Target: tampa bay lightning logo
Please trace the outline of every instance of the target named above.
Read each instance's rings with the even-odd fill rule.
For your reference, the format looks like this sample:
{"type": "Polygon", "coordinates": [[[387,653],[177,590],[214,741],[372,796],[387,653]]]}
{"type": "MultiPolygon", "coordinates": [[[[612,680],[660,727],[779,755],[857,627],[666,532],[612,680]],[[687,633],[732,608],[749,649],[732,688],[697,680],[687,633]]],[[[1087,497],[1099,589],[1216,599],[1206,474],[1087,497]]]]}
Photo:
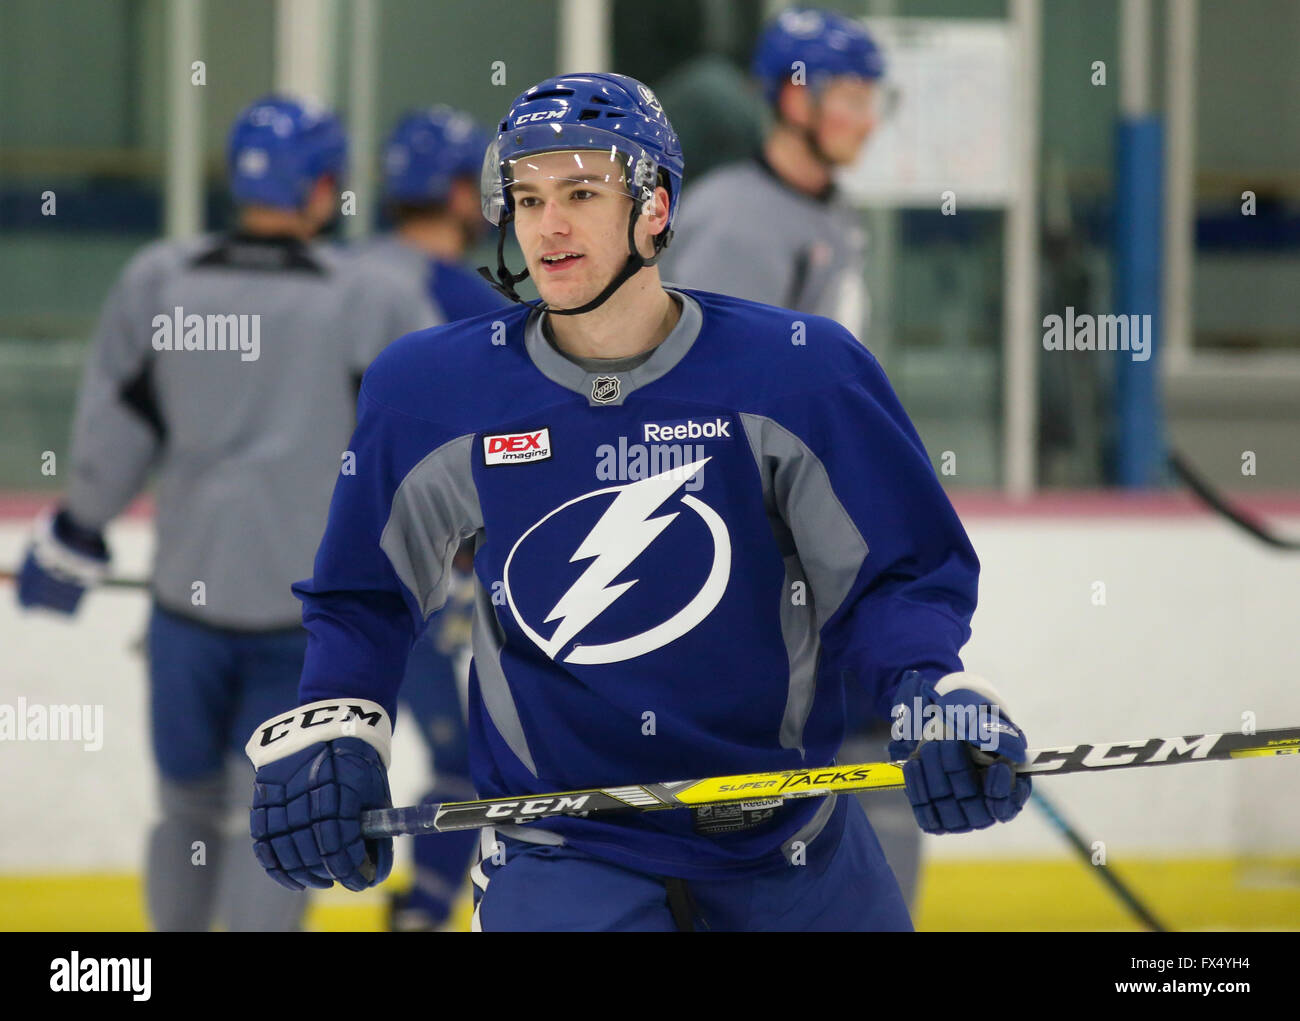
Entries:
{"type": "Polygon", "coordinates": [[[573,644],[562,662],[578,664],[608,664],[635,658],[660,648],[690,632],[716,608],[727,587],[731,564],[731,539],[721,515],[696,496],[678,491],[712,459],[707,457],[634,482],[593,491],[556,507],[523,533],[506,558],[503,581],[506,599],[517,624],[551,660],[573,644]],[[552,593],[540,601],[531,579],[561,576],[566,564],[589,563],[556,599],[552,593]],[[556,550],[555,537],[566,534],[565,519],[581,521],[586,535],[573,547],[556,550]],[[685,588],[687,598],[662,598],[662,587],[636,590],[643,582],[672,582],[675,597],[685,588]],[[658,556],[648,557],[639,571],[631,568],[656,543],[666,547],[658,556]],[[601,639],[593,642],[575,642],[585,631],[601,639]],[[673,546],[673,531],[679,532],[685,545],[673,546]]]}
{"type": "Polygon", "coordinates": [[[662,108],[660,103],[653,91],[643,84],[638,83],[638,90],[643,101],[656,113],[662,113],[662,108]]]}

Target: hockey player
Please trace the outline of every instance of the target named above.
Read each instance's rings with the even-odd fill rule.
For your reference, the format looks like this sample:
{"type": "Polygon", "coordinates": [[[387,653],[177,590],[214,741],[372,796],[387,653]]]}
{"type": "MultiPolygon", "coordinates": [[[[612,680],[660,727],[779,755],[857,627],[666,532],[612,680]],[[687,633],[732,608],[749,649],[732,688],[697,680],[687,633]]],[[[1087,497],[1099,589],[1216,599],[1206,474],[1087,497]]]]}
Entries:
{"type": "Polygon", "coordinates": [[[311,238],[336,215],[347,146],[340,124],[329,111],[282,97],[265,97],[241,112],[229,135],[230,187],[238,208],[238,228],[230,234],[152,244],[132,259],[107,298],[85,370],[73,429],[70,484],[59,507],[41,522],[20,573],[20,603],[72,613],[110,563],[103,530],[156,473],[156,546],[148,643],[152,750],[159,777],[159,820],[149,836],[145,875],[151,923],[160,930],[208,929],[216,916],[230,930],[297,928],[306,902],[269,883],[243,841],[229,835],[229,808],[246,799],[248,765],[233,755],[256,720],[294,703],[307,638],[289,585],[307,570],[324,524],[323,504],[338,473],[354,417],[356,383],[374,355],[394,336],[434,321],[420,290],[350,265],[311,238]]]}
{"type": "MultiPolygon", "coordinates": [[[[513,274],[498,247],[497,283],[508,294],[525,274],[534,277],[543,302],[410,335],[388,347],[365,375],[353,443],[360,470],[338,481],[312,578],[296,586],[311,634],[297,712],[269,718],[247,742],[257,773],[250,824],[258,858],[287,887],[370,887],[390,871],[393,842],[362,837],[360,812],[388,805],[389,728],[410,642],[445,598],[451,560],[463,537],[474,538],[476,599],[470,698],[471,772],[481,797],[831,764],[843,735],[845,689],[853,689],[885,716],[892,705],[993,708],[995,692],[960,669],[976,594],[978,562],[909,422],[871,355],[834,321],[710,293],[663,289],[655,262],[670,238],[684,167],[676,136],[652,90],[622,75],[589,73],[547,79],[513,101],[484,162],[484,210],[491,223],[514,226],[527,269],[513,274]]],[[[670,811],[605,818],[558,817],[483,831],[474,927],[484,929],[909,929],[899,888],[855,799],[831,798],[745,806],[732,814],[670,811]]],[[[929,830],[959,832],[1015,817],[1030,789],[1008,764],[1024,757],[1024,735],[1003,715],[997,761],[981,766],[961,739],[906,740],[908,793],[929,830]]]]}
{"type": "Polygon", "coordinates": [[[718,168],[701,179],[687,194],[673,247],[663,266],[665,279],[688,281],[708,289],[834,318],[864,341],[868,310],[864,282],[865,235],[857,224],[858,215],[843,202],[834,185],[835,170],[855,162],[875,125],[884,94],[878,86],[885,70],[881,52],[866,31],[850,18],[828,11],[789,9],[768,25],[757,44],[751,68],[774,117],[760,153],[750,160],[718,168]]]}
{"type": "MultiPolygon", "coordinates": [[[[711,172],[687,193],[674,246],[665,261],[665,277],[698,287],[833,317],[870,347],[863,236],[856,212],[845,205],[835,190],[834,170],[855,162],[870,135],[882,97],[883,58],[873,39],[857,22],[834,12],[791,8],[768,24],[755,50],[752,71],[774,117],[762,150],[753,159],[711,172]]],[[[921,836],[902,792],[874,792],[859,796],[910,906],[915,903],[921,836]]],[[[887,756],[890,722],[871,718],[871,707],[850,700],[850,735],[841,753],[841,761],[877,761],[887,756]]]]}
{"type": "Polygon", "coordinates": [[[479,174],[489,139],[467,114],[442,105],[405,115],[395,127],[383,150],[383,203],[394,230],[365,247],[365,256],[379,260],[388,259],[395,270],[403,267],[427,286],[431,299],[445,321],[450,322],[501,307],[504,300],[462,263],[469,249],[482,236],[485,225],[479,203],[479,174]]]}
{"type": "MultiPolygon", "coordinates": [[[[481,277],[462,264],[468,250],[487,226],[480,209],[479,176],[489,139],[467,114],[442,106],[407,114],[396,126],[383,151],[384,203],[394,230],[366,247],[362,260],[393,272],[407,272],[427,289],[441,322],[451,322],[504,307],[505,301],[481,277]]],[[[430,619],[426,638],[414,644],[402,689],[402,700],[430,750],[435,786],[423,799],[434,802],[471,799],[476,795],[469,777],[467,734],[457,678],[461,659],[467,658],[473,595],[471,575],[472,549],[457,555],[447,606],[430,619]]],[[[411,931],[434,929],[448,921],[455,898],[464,884],[477,842],[473,832],[421,836],[414,840],[414,883],[410,891],[390,897],[388,922],[391,929],[411,931]]]]}

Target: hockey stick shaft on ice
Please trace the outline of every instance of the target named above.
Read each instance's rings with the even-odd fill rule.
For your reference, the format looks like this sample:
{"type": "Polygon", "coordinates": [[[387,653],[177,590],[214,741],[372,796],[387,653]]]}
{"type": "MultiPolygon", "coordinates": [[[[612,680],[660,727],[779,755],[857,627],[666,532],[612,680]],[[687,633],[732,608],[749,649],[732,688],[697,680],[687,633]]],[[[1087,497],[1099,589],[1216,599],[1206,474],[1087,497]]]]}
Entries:
{"type": "MultiPolygon", "coordinates": [[[[1110,889],[1149,931],[1160,932],[1168,931],[1166,926],[1157,919],[1151,911],[1138,897],[1131,888],[1124,883],[1109,866],[1091,869],[1110,889]]],[[[1085,865],[1094,865],[1092,851],[1083,837],[1064,817],[1056,806],[1036,786],[1031,796],[1031,800],[1068,842],[1085,865]]]]}
{"type": "Polygon", "coordinates": [[[1169,452],[1168,462],[1175,473],[1202,501],[1219,514],[1262,542],[1275,548],[1288,551],[1300,551],[1300,540],[1280,535],[1232,503],[1212,487],[1208,481],[1193,468],[1188,460],[1176,452],[1169,452]]]}
{"type": "MultiPolygon", "coordinates": [[[[369,838],[441,832],[534,821],[542,818],[619,811],[649,811],[740,802],[769,802],[839,793],[903,788],[903,762],[883,762],[600,788],[374,810],[362,813],[362,831],[369,838]]],[[[1260,731],[1253,734],[1223,733],[1032,749],[1018,772],[1033,774],[1061,774],[1300,753],[1300,727],[1260,731]]]]}

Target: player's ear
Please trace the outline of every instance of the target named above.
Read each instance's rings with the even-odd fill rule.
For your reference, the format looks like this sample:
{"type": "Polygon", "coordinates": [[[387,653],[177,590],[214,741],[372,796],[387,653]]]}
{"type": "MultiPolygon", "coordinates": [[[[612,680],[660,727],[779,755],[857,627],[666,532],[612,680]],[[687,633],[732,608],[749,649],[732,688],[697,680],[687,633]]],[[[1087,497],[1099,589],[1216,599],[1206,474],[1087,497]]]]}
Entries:
{"type": "Polygon", "coordinates": [[[316,179],[312,188],[312,200],[327,198],[332,202],[338,186],[338,180],[331,174],[325,174],[316,179]]]}
{"type": "Polygon", "coordinates": [[[808,123],[811,113],[812,94],[807,84],[797,84],[792,81],[786,81],[781,87],[777,104],[781,120],[797,125],[803,125],[808,123]]]}
{"type": "Polygon", "coordinates": [[[670,204],[668,190],[661,185],[656,188],[653,196],[642,208],[635,227],[638,251],[647,258],[653,254],[654,248],[653,238],[663,232],[667,227],[670,204]]]}
{"type": "Polygon", "coordinates": [[[335,214],[335,207],[337,199],[337,189],[338,183],[335,177],[331,175],[322,175],[314,183],[309,194],[306,207],[309,216],[314,220],[323,225],[329,223],[335,214]]]}
{"type": "Polygon", "coordinates": [[[666,228],[667,224],[670,206],[670,199],[667,188],[660,186],[655,189],[650,211],[646,218],[651,235],[658,235],[666,228]]]}

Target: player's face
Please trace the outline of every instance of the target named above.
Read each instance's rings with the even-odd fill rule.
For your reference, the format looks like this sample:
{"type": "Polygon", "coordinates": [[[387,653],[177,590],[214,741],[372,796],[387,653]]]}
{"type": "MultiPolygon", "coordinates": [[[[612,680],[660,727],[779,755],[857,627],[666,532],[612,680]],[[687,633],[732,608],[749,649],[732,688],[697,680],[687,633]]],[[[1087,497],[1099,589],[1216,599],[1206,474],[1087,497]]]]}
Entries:
{"type": "Polygon", "coordinates": [[[877,104],[879,97],[875,84],[862,78],[846,76],[833,79],[823,89],[819,98],[819,116],[816,128],[819,146],[835,165],[847,165],[856,162],[863,144],[877,123],[877,104]]]}
{"type": "Polygon", "coordinates": [[[576,308],[596,297],[623,266],[628,255],[627,230],[631,199],[623,183],[621,164],[612,166],[605,152],[582,151],[546,153],[518,160],[513,166],[511,187],[516,235],[530,274],[543,301],[557,308],[576,308]]]}
{"type": "Polygon", "coordinates": [[[465,235],[467,244],[471,244],[486,233],[487,223],[483,216],[479,191],[479,183],[476,179],[460,178],[453,181],[446,201],[446,207],[451,216],[461,227],[465,235]]]}

